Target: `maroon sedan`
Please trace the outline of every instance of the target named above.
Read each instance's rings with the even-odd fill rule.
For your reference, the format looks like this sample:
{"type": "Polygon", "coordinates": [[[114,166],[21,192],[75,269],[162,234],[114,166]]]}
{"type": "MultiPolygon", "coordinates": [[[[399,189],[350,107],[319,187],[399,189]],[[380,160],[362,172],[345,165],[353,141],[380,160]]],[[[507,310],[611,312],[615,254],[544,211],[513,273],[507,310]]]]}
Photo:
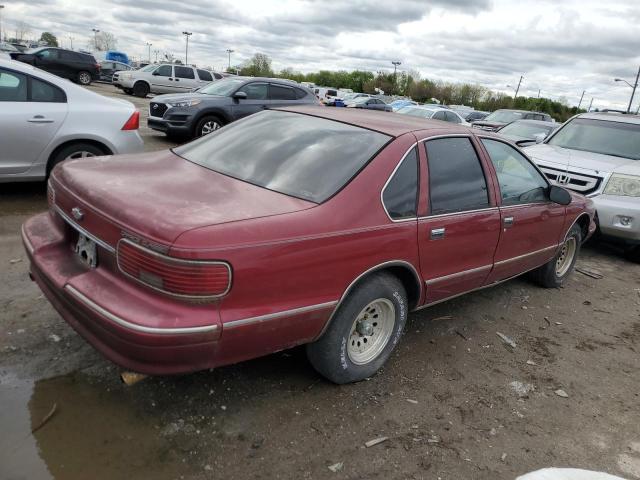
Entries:
{"type": "Polygon", "coordinates": [[[518,148],[491,134],[439,122],[380,112],[303,107],[261,112],[171,151],[139,155],[70,160],[55,168],[48,183],[49,211],[31,218],[23,225],[23,238],[31,263],[31,274],[52,304],[75,330],[112,361],[127,369],[148,374],[174,374],[234,363],[306,343],[310,361],[321,374],[339,384],[372,376],[387,360],[400,339],[409,312],[530,272],[545,287],[559,287],[571,272],[583,241],[595,230],[592,201],[552,185],[518,148]]]}

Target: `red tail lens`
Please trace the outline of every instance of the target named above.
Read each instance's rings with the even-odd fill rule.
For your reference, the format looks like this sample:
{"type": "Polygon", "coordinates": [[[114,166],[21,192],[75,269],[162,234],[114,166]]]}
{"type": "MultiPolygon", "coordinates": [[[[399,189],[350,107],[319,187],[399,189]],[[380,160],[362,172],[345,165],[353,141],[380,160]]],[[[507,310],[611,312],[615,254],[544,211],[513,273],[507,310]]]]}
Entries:
{"type": "Polygon", "coordinates": [[[139,111],[136,110],[127,121],[124,125],[121,130],[125,131],[128,130],[135,130],[139,129],[139,123],[140,115],[139,111]]]}
{"type": "Polygon", "coordinates": [[[150,287],[177,296],[201,299],[216,297],[226,294],[230,288],[231,278],[231,270],[229,265],[223,262],[212,261],[184,260],[166,256],[138,245],[128,240],[122,240],[118,243],[117,254],[117,262],[121,271],[127,275],[150,287]]]}

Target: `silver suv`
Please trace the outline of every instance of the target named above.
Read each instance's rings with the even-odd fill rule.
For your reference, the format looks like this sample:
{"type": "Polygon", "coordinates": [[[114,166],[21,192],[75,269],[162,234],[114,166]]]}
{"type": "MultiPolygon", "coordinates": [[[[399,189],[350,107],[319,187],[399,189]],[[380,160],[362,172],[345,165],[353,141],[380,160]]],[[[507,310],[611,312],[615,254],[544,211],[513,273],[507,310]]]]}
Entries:
{"type": "Polygon", "coordinates": [[[596,207],[600,233],[625,245],[631,258],[640,262],[640,116],[615,113],[587,113],[574,116],[542,143],[530,147],[525,150],[551,181],[592,198],[596,207]]]}
{"type": "Polygon", "coordinates": [[[117,72],[112,76],[112,83],[126,93],[144,98],[150,93],[158,94],[190,92],[222,77],[219,73],[190,66],[170,64],[152,64],[135,71],[117,72]]]}

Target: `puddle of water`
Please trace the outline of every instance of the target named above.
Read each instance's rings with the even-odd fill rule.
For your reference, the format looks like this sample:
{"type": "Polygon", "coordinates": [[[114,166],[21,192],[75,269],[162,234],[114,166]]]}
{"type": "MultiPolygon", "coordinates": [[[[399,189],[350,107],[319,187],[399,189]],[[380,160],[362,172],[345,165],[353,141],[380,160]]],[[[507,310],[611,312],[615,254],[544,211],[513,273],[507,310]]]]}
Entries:
{"type": "Polygon", "coordinates": [[[77,479],[109,480],[118,478],[171,479],[189,475],[191,469],[185,458],[185,453],[178,436],[162,435],[161,419],[135,405],[137,395],[132,395],[124,389],[113,388],[110,392],[104,384],[94,384],[85,377],[78,374],[34,382],[17,379],[12,373],[0,373],[0,478],[4,480],[77,479]],[[55,404],[57,408],[53,416],[32,435],[31,430],[42,422],[55,404]]]}

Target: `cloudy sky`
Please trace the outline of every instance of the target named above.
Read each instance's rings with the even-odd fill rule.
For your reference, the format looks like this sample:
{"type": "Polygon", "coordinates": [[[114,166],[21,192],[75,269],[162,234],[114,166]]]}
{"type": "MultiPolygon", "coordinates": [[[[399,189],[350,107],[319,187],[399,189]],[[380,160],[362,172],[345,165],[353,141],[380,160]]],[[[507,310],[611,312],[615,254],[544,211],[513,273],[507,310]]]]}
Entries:
{"type": "Polygon", "coordinates": [[[576,106],[584,89],[583,107],[594,97],[593,107],[626,107],[632,89],[612,78],[621,76],[633,84],[640,61],[640,0],[540,0],[527,2],[515,0],[234,0],[82,0],[32,0],[26,1],[0,0],[6,7],[2,10],[3,26],[11,35],[20,21],[26,23],[35,37],[45,30],[54,32],[67,47],[72,35],[74,48],[85,48],[94,28],[113,33],[118,41],[118,48],[137,57],[147,57],[146,42],[153,43],[152,49],[184,57],[184,29],[193,32],[190,42],[189,61],[222,70],[227,64],[226,49],[233,48],[232,63],[239,64],[257,52],[269,54],[276,69],[288,67],[303,71],[350,69],[392,70],[391,60],[402,61],[401,70],[417,70],[425,77],[436,80],[471,82],[506,92],[524,75],[521,93],[534,96],[541,90],[543,96],[555,99],[564,98],[576,106]]]}

